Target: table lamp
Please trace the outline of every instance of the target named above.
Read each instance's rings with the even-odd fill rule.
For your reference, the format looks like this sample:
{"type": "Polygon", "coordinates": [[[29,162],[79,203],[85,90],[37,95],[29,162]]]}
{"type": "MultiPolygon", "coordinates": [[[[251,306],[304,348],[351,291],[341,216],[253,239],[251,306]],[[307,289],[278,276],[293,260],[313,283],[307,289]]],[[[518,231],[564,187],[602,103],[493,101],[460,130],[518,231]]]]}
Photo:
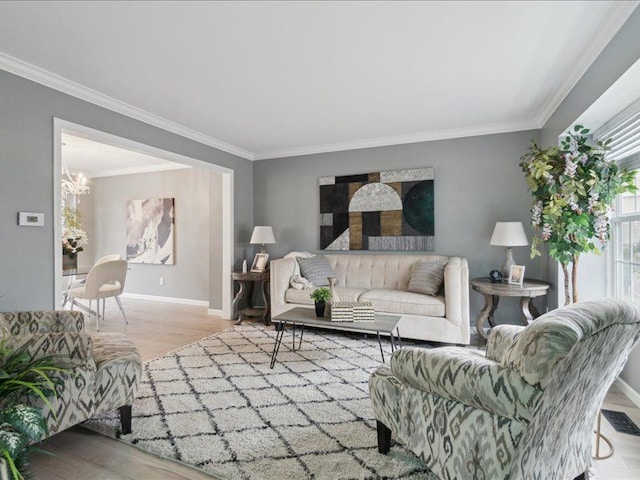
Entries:
{"type": "Polygon", "coordinates": [[[528,245],[528,240],[522,222],[496,222],[494,230],[490,241],[490,245],[495,246],[502,246],[506,247],[506,257],[501,269],[505,278],[509,277],[511,266],[516,263],[513,258],[512,247],[517,246],[524,246],[528,245]]]}
{"type": "Polygon", "coordinates": [[[250,244],[261,244],[261,253],[265,253],[264,244],[275,244],[276,242],[274,234],[271,226],[255,226],[250,240],[250,244]]]}

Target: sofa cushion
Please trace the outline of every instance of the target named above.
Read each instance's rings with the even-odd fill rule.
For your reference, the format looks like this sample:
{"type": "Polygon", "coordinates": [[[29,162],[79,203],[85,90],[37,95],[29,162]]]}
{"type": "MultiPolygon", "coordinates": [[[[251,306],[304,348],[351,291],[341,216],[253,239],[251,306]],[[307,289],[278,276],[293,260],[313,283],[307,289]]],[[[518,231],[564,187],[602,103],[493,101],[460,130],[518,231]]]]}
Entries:
{"type": "Polygon", "coordinates": [[[399,314],[408,314],[441,317],[445,317],[445,300],[443,296],[432,296],[398,290],[373,289],[363,293],[359,298],[360,301],[368,301],[372,302],[376,311],[399,314]]]}
{"type": "Polygon", "coordinates": [[[445,268],[448,262],[448,258],[438,257],[434,257],[427,260],[420,260],[414,264],[409,284],[407,289],[411,292],[420,293],[430,295],[436,295],[442,286],[444,279],[444,274],[445,268]]]}
{"type": "Polygon", "coordinates": [[[291,287],[286,290],[285,295],[285,302],[289,303],[302,304],[313,304],[314,302],[310,295],[316,288],[305,289],[299,290],[291,287]]]}
{"type": "Polygon", "coordinates": [[[296,257],[296,259],[300,267],[302,276],[311,282],[316,287],[329,285],[328,278],[336,276],[334,271],[324,255],[317,255],[313,257],[309,258],[296,257]]]}
{"type": "Polygon", "coordinates": [[[342,302],[356,302],[360,300],[360,296],[366,292],[367,292],[367,289],[360,288],[340,287],[335,287],[335,291],[339,301],[342,302]]]}

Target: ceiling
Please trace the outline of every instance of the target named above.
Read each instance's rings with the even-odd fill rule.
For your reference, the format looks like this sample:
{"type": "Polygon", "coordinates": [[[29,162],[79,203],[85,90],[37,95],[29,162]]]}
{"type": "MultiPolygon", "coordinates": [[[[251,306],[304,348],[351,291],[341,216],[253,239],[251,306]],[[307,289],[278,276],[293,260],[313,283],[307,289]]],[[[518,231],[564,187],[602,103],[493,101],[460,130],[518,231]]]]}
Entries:
{"type": "Polygon", "coordinates": [[[89,178],[102,177],[188,168],[189,166],[161,159],[138,152],[99,142],[91,139],[73,135],[66,133],[62,133],[62,160],[70,172],[81,172],[89,178]]]}
{"type": "Polygon", "coordinates": [[[511,131],[540,128],[640,2],[579,1],[557,2],[8,2],[0,2],[0,64],[1,68],[245,158],[257,159],[511,131]]]}

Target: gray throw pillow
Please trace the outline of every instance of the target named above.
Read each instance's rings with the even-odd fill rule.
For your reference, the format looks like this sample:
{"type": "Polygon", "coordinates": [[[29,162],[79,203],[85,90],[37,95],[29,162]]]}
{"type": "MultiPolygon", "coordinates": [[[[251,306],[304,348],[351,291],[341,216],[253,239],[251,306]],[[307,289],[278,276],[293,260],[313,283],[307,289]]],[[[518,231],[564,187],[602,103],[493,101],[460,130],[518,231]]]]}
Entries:
{"type": "Polygon", "coordinates": [[[335,273],[324,255],[317,255],[309,258],[297,257],[296,258],[300,267],[301,275],[317,287],[329,285],[328,277],[335,277],[335,273]]]}
{"type": "Polygon", "coordinates": [[[448,258],[443,258],[435,257],[431,259],[417,261],[414,265],[408,288],[408,290],[412,292],[426,294],[435,296],[440,289],[444,280],[444,272],[445,268],[448,263],[448,258]]]}

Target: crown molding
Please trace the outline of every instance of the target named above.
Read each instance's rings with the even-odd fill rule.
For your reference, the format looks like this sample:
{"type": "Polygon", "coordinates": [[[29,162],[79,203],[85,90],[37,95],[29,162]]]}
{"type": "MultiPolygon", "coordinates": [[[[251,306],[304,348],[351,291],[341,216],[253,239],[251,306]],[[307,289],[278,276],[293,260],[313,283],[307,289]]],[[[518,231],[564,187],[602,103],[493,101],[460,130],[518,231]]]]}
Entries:
{"type": "Polygon", "coordinates": [[[254,153],[206,135],[116,99],[51,72],[0,52],[0,68],[8,72],[104,108],[195,141],[248,160],[254,160],[254,153]]]}
{"type": "Polygon", "coordinates": [[[506,133],[519,131],[539,129],[540,127],[534,122],[515,122],[510,123],[487,125],[466,128],[441,130],[404,135],[359,140],[351,142],[328,144],[271,151],[255,154],[254,160],[261,160],[335,152],[342,151],[398,145],[476,136],[506,133]]]}
{"type": "Polygon", "coordinates": [[[536,118],[537,128],[542,128],[557,109],[611,41],[638,6],[640,2],[636,1],[616,2],[615,3],[610,14],[602,23],[592,41],[591,44],[575,62],[575,68],[569,72],[564,81],[552,96],[551,95],[541,108],[536,118]]]}

